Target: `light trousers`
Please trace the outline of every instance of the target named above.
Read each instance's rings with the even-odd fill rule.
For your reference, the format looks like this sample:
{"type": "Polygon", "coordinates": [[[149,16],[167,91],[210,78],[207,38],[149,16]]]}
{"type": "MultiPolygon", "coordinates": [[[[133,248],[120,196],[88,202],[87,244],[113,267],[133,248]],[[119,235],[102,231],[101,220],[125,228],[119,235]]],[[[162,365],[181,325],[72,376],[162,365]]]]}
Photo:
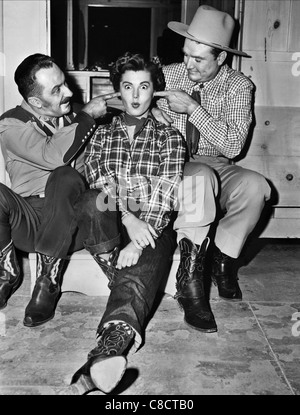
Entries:
{"type": "Polygon", "coordinates": [[[247,238],[254,228],[260,217],[266,201],[270,198],[271,189],[265,178],[261,174],[234,164],[224,157],[195,156],[192,160],[185,165],[184,178],[180,186],[179,195],[178,217],[174,225],[177,232],[178,241],[185,236],[200,246],[209,231],[211,224],[218,218],[218,222],[215,235],[215,245],[224,253],[233,258],[238,258],[247,238]],[[218,216],[221,211],[221,217],[218,216]]]}

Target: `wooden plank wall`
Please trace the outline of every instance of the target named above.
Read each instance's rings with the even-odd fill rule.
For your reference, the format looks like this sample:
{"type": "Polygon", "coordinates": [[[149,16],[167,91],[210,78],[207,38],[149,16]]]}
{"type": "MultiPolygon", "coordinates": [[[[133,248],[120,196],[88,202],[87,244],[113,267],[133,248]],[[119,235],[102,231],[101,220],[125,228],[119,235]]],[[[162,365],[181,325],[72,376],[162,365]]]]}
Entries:
{"type": "Polygon", "coordinates": [[[256,121],[251,140],[246,149],[245,156],[239,163],[245,167],[261,172],[268,180],[273,187],[274,207],[273,217],[262,236],[300,238],[300,148],[299,144],[300,124],[300,0],[245,0],[244,6],[243,50],[253,57],[250,59],[242,58],[241,71],[250,78],[256,86],[255,99],[255,117],[256,121]]]}
{"type": "Polygon", "coordinates": [[[253,80],[257,88],[256,95],[256,105],[259,106],[300,107],[299,83],[300,79],[300,27],[299,23],[300,17],[300,1],[296,0],[245,0],[243,39],[243,49],[253,57],[250,59],[243,58],[242,63],[242,71],[253,80]]]}

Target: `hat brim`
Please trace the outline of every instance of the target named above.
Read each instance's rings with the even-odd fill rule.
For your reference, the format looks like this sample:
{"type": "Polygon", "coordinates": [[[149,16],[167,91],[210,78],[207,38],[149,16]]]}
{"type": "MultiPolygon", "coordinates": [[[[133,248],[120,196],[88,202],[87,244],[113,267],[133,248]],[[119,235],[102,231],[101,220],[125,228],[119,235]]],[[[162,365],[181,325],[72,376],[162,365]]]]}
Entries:
{"type": "Polygon", "coordinates": [[[178,22],[168,22],[168,27],[175,32],[191,40],[219,49],[238,55],[245,57],[251,58],[251,56],[244,52],[239,50],[237,50],[224,46],[215,43],[207,42],[207,41],[195,38],[194,36],[188,33],[187,28],[188,30],[188,25],[178,22]]]}

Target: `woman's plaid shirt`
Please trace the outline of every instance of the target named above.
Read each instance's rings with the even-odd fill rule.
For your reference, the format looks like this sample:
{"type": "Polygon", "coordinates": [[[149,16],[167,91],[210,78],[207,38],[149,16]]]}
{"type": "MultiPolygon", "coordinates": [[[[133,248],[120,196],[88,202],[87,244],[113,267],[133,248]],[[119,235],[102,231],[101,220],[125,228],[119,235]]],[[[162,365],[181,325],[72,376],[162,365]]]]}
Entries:
{"type": "Polygon", "coordinates": [[[153,226],[159,233],[168,225],[172,211],[176,206],[178,187],[182,178],[185,158],[185,146],[183,137],[178,130],[173,127],[168,127],[158,122],[150,115],[141,131],[135,137],[130,145],[123,113],[113,119],[112,123],[98,127],[86,149],[85,171],[87,180],[92,188],[100,189],[116,201],[120,211],[124,214],[130,212],[137,214],[139,218],[153,226]]]}
{"type": "MultiPolygon", "coordinates": [[[[166,90],[173,89],[180,89],[191,95],[193,90],[199,91],[201,96],[201,104],[190,116],[189,121],[193,123],[200,132],[200,137],[198,149],[198,154],[208,156],[224,156],[231,159],[239,155],[245,143],[252,120],[252,111],[253,85],[249,78],[239,72],[232,69],[227,65],[222,66],[219,72],[215,78],[203,84],[203,88],[198,84],[189,80],[185,63],[167,65],[163,69],[166,81],[166,90]]],[[[186,122],[187,118],[186,114],[179,114],[170,110],[165,99],[158,100],[158,107],[165,111],[174,121],[173,125],[179,129],[185,138],[186,135],[186,122]]]]}

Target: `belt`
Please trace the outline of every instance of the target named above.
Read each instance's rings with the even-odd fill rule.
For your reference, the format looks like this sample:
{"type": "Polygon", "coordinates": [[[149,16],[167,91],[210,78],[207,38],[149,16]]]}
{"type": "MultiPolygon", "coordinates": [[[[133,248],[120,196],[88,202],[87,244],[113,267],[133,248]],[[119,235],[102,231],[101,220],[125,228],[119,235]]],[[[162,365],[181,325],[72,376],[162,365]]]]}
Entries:
{"type": "Polygon", "coordinates": [[[34,198],[44,198],[45,196],[45,194],[44,193],[40,193],[42,194],[34,195],[29,196],[29,197],[34,198]]]}

